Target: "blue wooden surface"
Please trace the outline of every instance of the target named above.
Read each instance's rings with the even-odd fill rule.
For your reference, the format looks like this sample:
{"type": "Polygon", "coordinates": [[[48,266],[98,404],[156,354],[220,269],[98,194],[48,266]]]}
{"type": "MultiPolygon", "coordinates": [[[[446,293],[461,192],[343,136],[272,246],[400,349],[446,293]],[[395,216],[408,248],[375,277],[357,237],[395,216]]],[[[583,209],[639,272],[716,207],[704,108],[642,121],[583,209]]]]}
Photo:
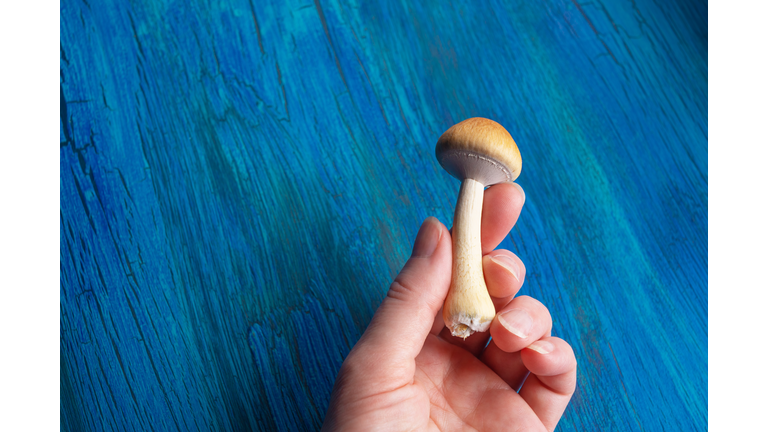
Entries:
{"type": "Polygon", "coordinates": [[[372,1],[81,2],[61,1],[60,249],[61,257],[61,429],[71,431],[136,430],[315,430],[321,425],[336,372],[407,257],[421,220],[432,214],[450,226],[459,184],[442,170],[433,156],[435,140],[452,124],[472,116],[491,117],[512,132],[524,159],[520,180],[528,198],[518,224],[501,246],[517,253],[527,265],[527,280],[521,292],[540,299],[553,313],[554,333],[571,342],[580,365],[578,389],[558,429],[564,431],[618,430],[673,431],[707,429],[707,4],[694,1],[518,1],[505,3],[372,1]]]}

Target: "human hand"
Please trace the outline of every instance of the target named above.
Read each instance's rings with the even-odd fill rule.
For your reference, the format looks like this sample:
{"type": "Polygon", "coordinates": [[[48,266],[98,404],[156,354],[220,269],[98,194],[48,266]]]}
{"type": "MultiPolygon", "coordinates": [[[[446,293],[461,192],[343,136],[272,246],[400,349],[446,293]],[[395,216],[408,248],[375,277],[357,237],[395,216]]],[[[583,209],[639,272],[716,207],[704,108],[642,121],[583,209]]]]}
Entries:
{"type": "Polygon", "coordinates": [[[445,226],[434,218],[425,219],[416,238],[412,255],[396,278],[365,332],[344,361],[336,381],[323,431],[353,430],[382,431],[406,430],[553,431],[575,390],[577,365],[571,346],[561,339],[551,336],[551,318],[547,308],[538,301],[528,296],[514,297],[521,287],[526,269],[518,257],[506,250],[494,250],[515,224],[525,201],[523,190],[512,184],[499,184],[485,190],[482,221],[483,269],[487,287],[497,311],[489,332],[473,334],[465,340],[453,337],[443,323],[441,309],[450,285],[452,254],[451,236],[445,226]]]}

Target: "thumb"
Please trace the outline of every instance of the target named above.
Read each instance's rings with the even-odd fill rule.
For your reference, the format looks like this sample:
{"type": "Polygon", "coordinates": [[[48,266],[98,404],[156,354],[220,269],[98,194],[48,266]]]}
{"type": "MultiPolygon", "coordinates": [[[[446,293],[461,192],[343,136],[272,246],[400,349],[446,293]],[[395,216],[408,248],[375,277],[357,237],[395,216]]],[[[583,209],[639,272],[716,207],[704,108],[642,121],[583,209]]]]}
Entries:
{"type": "Polygon", "coordinates": [[[375,314],[368,328],[360,341],[360,348],[370,352],[378,359],[380,364],[396,364],[413,360],[419,353],[432,327],[435,318],[442,306],[449,288],[451,275],[451,237],[445,226],[432,216],[423,222],[416,238],[411,256],[392,284],[385,298],[375,314]]]}

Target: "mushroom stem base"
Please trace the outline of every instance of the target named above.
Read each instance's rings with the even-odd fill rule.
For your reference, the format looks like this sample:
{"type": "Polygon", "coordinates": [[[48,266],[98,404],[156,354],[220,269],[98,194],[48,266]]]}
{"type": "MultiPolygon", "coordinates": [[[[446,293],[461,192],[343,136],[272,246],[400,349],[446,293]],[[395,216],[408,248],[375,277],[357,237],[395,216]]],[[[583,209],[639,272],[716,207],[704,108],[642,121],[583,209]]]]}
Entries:
{"type": "Polygon", "coordinates": [[[449,326],[452,336],[459,337],[465,339],[473,333],[476,332],[484,332],[488,330],[492,320],[488,320],[477,316],[471,317],[462,313],[453,317],[451,326],[449,326]]]}

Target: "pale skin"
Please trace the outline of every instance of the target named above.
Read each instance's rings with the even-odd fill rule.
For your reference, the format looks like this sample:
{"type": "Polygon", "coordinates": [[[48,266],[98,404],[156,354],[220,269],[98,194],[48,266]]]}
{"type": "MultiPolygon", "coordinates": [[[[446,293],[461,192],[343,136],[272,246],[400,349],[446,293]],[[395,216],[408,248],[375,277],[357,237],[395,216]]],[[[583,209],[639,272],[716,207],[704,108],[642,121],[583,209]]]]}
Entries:
{"type": "Polygon", "coordinates": [[[435,218],[426,219],[418,232],[412,255],[396,278],[364,334],[346,358],[338,375],[323,430],[328,431],[378,430],[385,431],[554,431],[575,389],[577,363],[570,345],[562,339],[551,336],[552,320],[546,306],[531,297],[516,295],[524,281],[525,267],[519,258],[508,250],[494,250],[516,223],[525,199],[522,189],[512,184],[500,184],[485,190],[482,221],[483,270],[487,287],[497,311],[489,332],[473,334],[465,340],[452,336],[444,324],[441,310],[450,285],[452,256],[451,235],[447,228],[435,218]]]}

